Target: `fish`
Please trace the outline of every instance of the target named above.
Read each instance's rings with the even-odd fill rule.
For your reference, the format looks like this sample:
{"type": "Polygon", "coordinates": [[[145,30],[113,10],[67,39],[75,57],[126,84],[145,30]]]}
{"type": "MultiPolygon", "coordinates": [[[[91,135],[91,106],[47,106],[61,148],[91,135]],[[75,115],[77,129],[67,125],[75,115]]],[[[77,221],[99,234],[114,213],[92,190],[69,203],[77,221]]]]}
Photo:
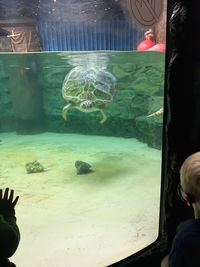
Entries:
{"type": "Polygon", "coordinates": [[[147,117],[152,117],[160,115],[164,114],[163,113],[163,107],[158,110],[148,115],[147,117]]]}

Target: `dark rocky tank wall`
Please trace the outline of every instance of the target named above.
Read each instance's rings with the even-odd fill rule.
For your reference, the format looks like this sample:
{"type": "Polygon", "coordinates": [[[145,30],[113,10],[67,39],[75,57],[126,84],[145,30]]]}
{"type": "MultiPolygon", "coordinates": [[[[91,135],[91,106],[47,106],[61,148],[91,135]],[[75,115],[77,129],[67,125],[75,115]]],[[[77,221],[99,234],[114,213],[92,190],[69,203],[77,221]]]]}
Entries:
{"type": "MultiPolygon", "coordinates": [[[[113,101],[106,107],[107,122],[100,124],[101,116],[101,112],[84,113],[74,109],[69,110],[67,122],[61,117],[62,109],[67,103],[63,98],[61,93],[62,83],[66,75],[73,67],[68,64],[61,65],[55,61],[53,57],[45,55],[42,56],[38,54],[37,63],[37,80],[31,80],[31,83],[35,83],[37,87],[31,86],[24,90],[36,90],[42,92],[37,96],[42,98],[43,109],[40,113],[39,124],[42,120],[44,124],[44,131],[71,133],[76,133],[92,135],[118,136],[127,138],[134,137],[152,147],[161,149],[162,121],[162,115],[147,117],[150,114],[158,110],[163,106],[164,76],[164,54],[155,52],[146,52],[142,53],[135,53],[134,57],[135,63],[128,61],[123,64],[112,64],[108,65],[108,70],[116,77],[117,81],[116,94],[113,101]]],[[[6,67],[6,71],[2,69],[0,79],[1,86],[0,95],[0,131],[15,131],[16,123],[16,110],[14,113],[12,95],[14,83],[9,81],[15,79],[6,67]]],[[[20,75],[25,76],[32,71],[36,71],[36,65],[32,66],[33,70],[27,68],[27,65],[22,67],[20,75]]],[[[33,110],[38,118],[38,111],[35,98],[34,100],[35,104],[33,110]]],[[[30,106],[26,102],[25,109],[30,106]]],[[[41,98],[37,103],[41,104],[41,98]]],[[[20,87],[18,78],[18,88],[20,87]]],[[[24,110],[24,114],[29,112],[24,110]]],[[[20,58],[20,55],[15,56],[20,58]]],[[[22,61],[27,63],[27,60],[22,61]]]]}
{"type": "Polygon", "coordinates": [[[1,132],[8,131],[14,131],[15,127],[15,124],[13,107],[11,99],[11,93],[9,85],[9,79],[10,79],[9,75],[5,71],[3,62],[1,60],[0,65],[0,130],[1,132]]]}
{"type": "Polygon", "coordinates": [[[1,96],[0,103],[0,108],[2,112],[0,116],[0,131],[4,131],[8,130],[15,131],[19,134],[30,134],[37,133],[43,131],[43,116],[43,99],[42,92],[40,86],[38,82],[39,75],[39,71],[37,68],[37,60],[34,54],[30,54],[29,56],[19,55],[5,55],[1,54],[1,61],[0,78],[1,88],[0,92],[1,96]]]}

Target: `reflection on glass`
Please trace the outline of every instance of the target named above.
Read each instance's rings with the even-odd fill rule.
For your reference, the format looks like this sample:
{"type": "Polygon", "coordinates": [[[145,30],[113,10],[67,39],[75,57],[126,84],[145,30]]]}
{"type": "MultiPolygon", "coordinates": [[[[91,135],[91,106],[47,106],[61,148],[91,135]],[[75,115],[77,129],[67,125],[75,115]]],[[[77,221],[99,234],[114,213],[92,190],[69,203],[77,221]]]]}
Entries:
{"type": "Polygon", "coordinates": [[[61,0],[52,1],[48,0],[37,0],[33,1],[23,0],[13,0],[8,4],[6,0],[1,0],[0,3],[1,10],[0,15],[0,28],[8,33],[1,34],[1,39],[4,44],[1,48],[1,51],[26,52],[39,51],[94,50],[133,50],[143,35],[143,31],[135,25],[130,17],[126,2],[121,0],[116,0],[107,1],[99,0],[95,1],[89,0],[80,1],[70,0],[71,1],[61,0]]]}
{"type": "Polygon", "coordinates": [[[133,254],[155,241],[158,236],[161,169],[161,142],[163,103],[164,61],[165,54],[152,50],[148,51],[135,51],[140,43],[150,38],[154,45],[165,43],[165,33],[160,30],[164,19],[150,29],[142,29],[132,21],[126,1],[119,0],[107,1],[84,1],[44,0],[38,1],[12,0],[9,5],[4,1],[0,1],[1,8],[0,50],[7,53],[1,53],[0,64],[0,147],[0,175],[2,187],[12,186],[20,197],[17,213],[18,221],[22,236],[20,245],[12,260],[21,267],[50,266],[76,266],[89,267],[106,266],[133,254]]]}

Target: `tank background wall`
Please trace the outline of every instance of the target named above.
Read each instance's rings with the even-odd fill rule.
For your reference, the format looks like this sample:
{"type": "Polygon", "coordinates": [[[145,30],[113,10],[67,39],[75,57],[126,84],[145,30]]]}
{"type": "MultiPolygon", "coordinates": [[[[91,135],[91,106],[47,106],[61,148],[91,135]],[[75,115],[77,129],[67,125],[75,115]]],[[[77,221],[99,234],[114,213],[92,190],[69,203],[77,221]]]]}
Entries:
{"type": "Polygon", "coordinates": [[[0,108],[0,131],[14,131],[15,129],[15,121],[14,116],[13,105],[11,99],[11,92],[9,84],[10,75],[6,72],[4,62],[1,58],[0,63],[0,108]]]}
{"type": "Polygon", "coordinates": [[[4,60],[2,54],[2,62],[0,72],[0,81],[2,85],[0,92],[1,96],[0,105],[0,110],[2,110],[0,117],[0,130],[5,131],[9,130],[11,131],[15,131],[20,134],[29,134],[38,133],[42,131],[44,126],[43,119],[43,105],[42,92],[39,85],[38,80],[38,75],[36,58],[34,54],[30,54],[29,57],[17,55],[8,55],[10,54],[4,56],[4,60]]]}

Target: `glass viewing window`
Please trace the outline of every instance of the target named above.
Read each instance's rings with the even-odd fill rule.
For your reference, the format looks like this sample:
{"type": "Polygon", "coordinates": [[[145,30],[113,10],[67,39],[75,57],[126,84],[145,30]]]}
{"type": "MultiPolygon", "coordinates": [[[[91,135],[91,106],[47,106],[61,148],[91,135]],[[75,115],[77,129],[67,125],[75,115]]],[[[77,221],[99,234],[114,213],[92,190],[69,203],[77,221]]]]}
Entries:
{"type": "Polygon", "coordinates": [[[0,162],[1,187],[11,186],[20,197],[16,212],[22,237],[19,248],[12,258],[17,266],[41,267],[69,266],[94,267],[107,266],[123,259],[139,251],[157,240],[159,229],[160,190],[161,180],[161,151],[163,118],[166,18],[166,1],[161,2],[162,6],[156,6],[156,1],[148,1],[149,13],[138,17],[136,1],[112,0],[12,0],[8,1],[0,0],[0,111],[0,162]],[[143,23],[148,14],[148,23],[143,23]]]}

